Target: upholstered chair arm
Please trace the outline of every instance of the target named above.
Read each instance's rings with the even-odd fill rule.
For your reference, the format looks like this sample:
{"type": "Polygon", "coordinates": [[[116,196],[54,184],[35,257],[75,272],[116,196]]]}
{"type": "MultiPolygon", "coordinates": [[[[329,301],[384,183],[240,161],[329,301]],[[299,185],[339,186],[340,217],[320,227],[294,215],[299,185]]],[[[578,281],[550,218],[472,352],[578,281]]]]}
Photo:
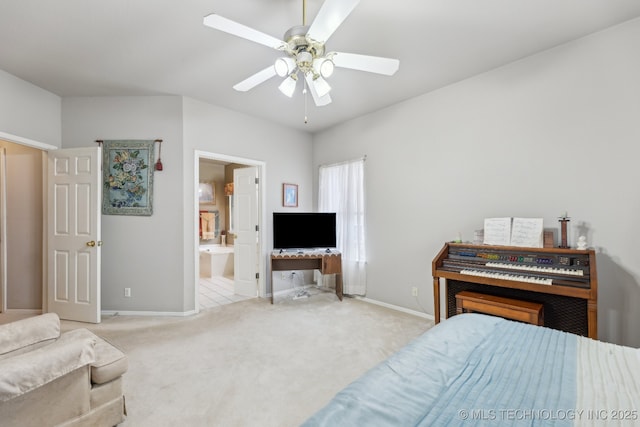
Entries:
{"type": "Polygon", "coordinates": [[[0,360],[0,403],[7,401],[44,385],[77,369],[90,365],[95,359],[95,339],[89,338],[79,338],[71,334],[63,334],[59,339],[50,344],[32,351],[0,360]]]}

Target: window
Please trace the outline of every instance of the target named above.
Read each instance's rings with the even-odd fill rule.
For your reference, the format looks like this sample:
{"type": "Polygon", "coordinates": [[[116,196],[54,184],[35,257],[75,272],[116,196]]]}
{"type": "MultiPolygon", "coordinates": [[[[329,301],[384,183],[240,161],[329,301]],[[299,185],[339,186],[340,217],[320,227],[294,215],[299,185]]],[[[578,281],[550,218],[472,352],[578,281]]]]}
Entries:
{"type": "Polygon", "coordinates": [[[337,247],[342,254],[344,293],[354,295],[366,295],[366,250],[365,229],[366,221],[364,189],[364,158],[353,161],[319,167],[319,197],[318,206],[320,212],[336,212],[336,221],[337,247]]]}

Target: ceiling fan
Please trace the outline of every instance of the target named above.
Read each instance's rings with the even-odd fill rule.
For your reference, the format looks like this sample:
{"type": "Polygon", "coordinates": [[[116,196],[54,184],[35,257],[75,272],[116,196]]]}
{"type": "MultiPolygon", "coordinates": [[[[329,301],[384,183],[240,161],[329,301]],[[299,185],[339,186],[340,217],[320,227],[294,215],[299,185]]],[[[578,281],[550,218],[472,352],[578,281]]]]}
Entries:
{"type": "Polygon", "coordinates": [[[277,75],[285,78],[279,86],[279,91],[292,98],[298,81],[302,77],[305,95],[308,88],[317,106],[323,106],[332,102],[329,93],[331,88],[325,79],[332,75],[335,67],[340,67],[392,76],[399,68],[399,60],[395,59],[349,53],[325,51],[325,43],[358,4],[360,0],[325,0],[311,26],[306,25],[306,0],[303,0],[303,24],[289,29],[281,40],[213,13],[204,17],[204,25],[266,46],[287,54],[276,59],[274,64],[269,66],[235,85],[234,90],[247,91],[277,75]]]}

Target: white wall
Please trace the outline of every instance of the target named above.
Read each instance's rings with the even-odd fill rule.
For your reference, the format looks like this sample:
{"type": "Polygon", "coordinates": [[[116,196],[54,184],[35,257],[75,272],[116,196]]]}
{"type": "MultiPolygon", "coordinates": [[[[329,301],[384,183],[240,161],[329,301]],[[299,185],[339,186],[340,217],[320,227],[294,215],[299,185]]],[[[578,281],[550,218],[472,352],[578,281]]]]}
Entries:
{"type": "MultiPolygon", "coordinates": [[[[272,246],[272,212],[277,211],[310,211],[313,207],[313,181],[311,136],[303,132],[286,128],[275,124],[188,98],[184,98],[184,175],[185,179],[184,198],[185,218],[194,218],[194,188],[193,183],[195,150],[237,157],[266,163],[266,182],[261,183],[266,195],[264,213],[263,234],[267,240],[264,244],[263,260],[268,267],[268,259],[272,246]],[[282,186],[285,182],[299,184],[299,208],[282,208],[282,186]]],[[[194,265],[194,249],[196,232],[194,224],[187,224],[185,235],[185,266],[194,265]]],[[[185,269],[185,283],[195,280],[192,270],[185,269]]],[[[271,277],[267,271],[267,291],[270,292],[271,277]]],[[[188,294],[185,299],[192,298],[188,294]]]]}
{"type": "Polygon", "coordinates": [[[482,228],[484,218],[505,216],[544,217],[545,227],[558,228],[557,217],[566,211],[571,218],[569,240],[574,245],[578,226],[587,230],[589,244],[596,247],[599,285],[599,333],[600,339],[640,347],[640,258],[637,254],[637,222],[640,215],[640,196],[636,185],[640,180],[640,125],[640,54],[640,19],[556,48],[319,133],[314,138],[314,180],[316,166],[367,155],[366,168],[368,223],[368,298],[420,311],[411,293],[411,286],[419,286],[419,303],[431,313],[433,305],[431,262],[445,241],[454,240],[461,231],[463,240],[473,240],[473,230],[482,228]]]}
{"type": "Polygon", "coordinates": [[[156,97],[122,97],[64,98],[62,103],[63,133],[63,148],[93,146],[96,139],[162,139],[162,155],[163,171],[154,172],[153,216],[140,216],[102,215],[102,309],[120,311],[182,312],[193,308],[193,302],[184,301],[184,266],[182,261],[183,241],[186,226],[181,206],[183,193],[182,101],[180,97],[160,96],[156,97]],[[131,298],[124,298],[124,287],[131,288],[131,298]]]}
{"type": "Polygon", "coordinates": [[[61,147],[61,99],[56,95],[0,70],[0,119],[0,132],[29,139],[57,147],[61,147]]]}
{"type": "MultiPolygon", "coordinates": [[[[163,171],[154,174],[154,212],[152,216],[130,216],[102,215],[102,310],[132,312],[186,313],[194,310],[195,261],[193,249],[196,243],[194,200],[194,150],[200,150],[266,162],[267,178],[264,187],[266,198],[265,263],[271,247],[271,212],[281,209],[281,182],[292,182],[300,184],[300,210],[312,210],[311,136],[234,112],[181,97],[160,96],[155,97],[65,97],[61,104],[61,131],[63,148],[92,146],[96,139],[163,139],[162,151],[163,171]],[[132,297],[124,298],[124,287],[131,287],[132,297]]],[[[31,123],[34,129],[7,129],[20,137],[37,138],[42,142],[52,143],[51,139],[38,136],[37,125],[31,123]]],[[[15,93],[16,103],[25,94],[15,93]]]]}

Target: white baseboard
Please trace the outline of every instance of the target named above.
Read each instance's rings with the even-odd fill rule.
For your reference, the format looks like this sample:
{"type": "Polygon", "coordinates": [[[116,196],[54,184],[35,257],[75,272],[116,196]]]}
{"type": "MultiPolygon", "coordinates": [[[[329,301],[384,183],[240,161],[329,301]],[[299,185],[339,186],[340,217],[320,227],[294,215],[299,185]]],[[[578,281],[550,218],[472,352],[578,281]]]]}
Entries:
{"type": "MultiPolygon", "coordinates": [[[[123,315],[140,316],[174,317],[185,317],[197,314],[195,310],[184,312],[166,312],[144,311],[132,311],[110,310],[105,310],[100,313],[105,316],[123,315]]],[[[14,315],[38,315],[44,312],[40,309],[7,309],[3,313],[14,315]]]]}
{"type": "MultiPolygon", "coordinates": [[[[197,314],[196,310],[192,310],[184,312],[168,312],[146,311],[133,311],[111,310],[103,310],[100,314],[107,316],[125,315],[128,316],[140,316],[175,317],[185,317],[197,314]]],[[[433,321],[434,317],[433,315],[402,307],[360,296],[354,296],[354,298],[372,304],[381,306],[433,321]]],[[[39,314],[42,310],[7,310],[15,313],[19,312],[27,314],[31,311],[35,314],[39,314]]],[[[275,296],[289,293],[294,289],[286,289],[288,290],[276,291],[275,296]]],[[[314,285],[305,285],[305,287],[311,287],[314,285]]]]}
{"type": "Polygon", "coordinates": [[[365,302],[381,306],[409,314],[419,317],[434,321],[434,316],[430,314],[425,313],[390,304],[368,298],[365,297],[355,296],[356,299],[361,300],[365,302]]]}
{"type": "Polygon", "coordinates": [[[37,315],[42,314],[42,309],[7,309],[3,312],[7,314],[28,315],[37,315]]]}
{"type": "Polygon", "coordinates": [[[105,316],[116,316],[120,315],[125,316],[145,316],[149,317],[153,316],[160,317],[185,317],[194,315],[199,313],[194,310],[183,312],[168,312],[146,311],[133,311],[111,310],[104,310],[100,313],[105,316]]]}

